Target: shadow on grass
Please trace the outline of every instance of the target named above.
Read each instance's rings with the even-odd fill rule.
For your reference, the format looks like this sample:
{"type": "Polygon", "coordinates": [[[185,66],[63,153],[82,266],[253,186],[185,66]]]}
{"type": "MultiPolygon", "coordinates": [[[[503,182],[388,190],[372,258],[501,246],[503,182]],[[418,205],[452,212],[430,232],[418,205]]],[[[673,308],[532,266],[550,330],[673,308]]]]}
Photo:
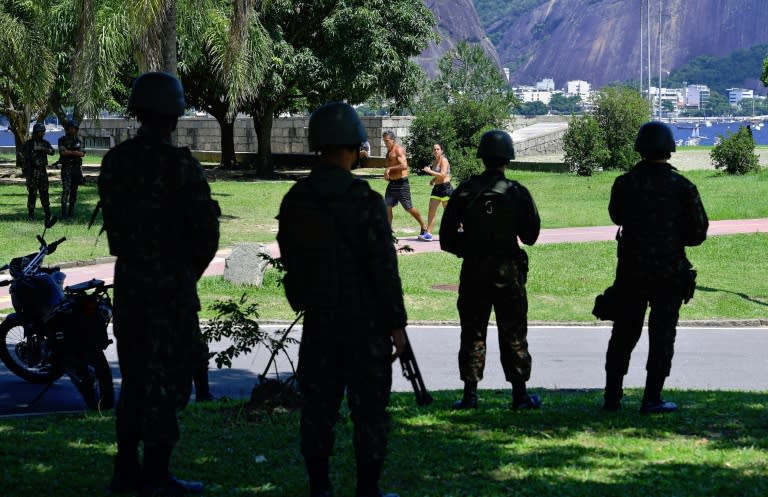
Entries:
{"type": "Polygon", "coordinates": [[[697,286],[696,290],[704,292],[719,292],[732,294],[738,296],[744,300],[764,306],[768,306],[768,302],[761,301],[741,292],[736,292],[729,290],[720,289],[707,287],[697,286]]]}
{"type": "MultiPolygon", "coordinates": [[[[760,496],[768,495],[768,429],[766,421],[768,393],[672,391],[668,395],[682,405],[680,412],[663,416],[642,416],[631,401],[618,414],[599,411],[600,392],[542,391],[545,404],[540,411],[511,412],[506,395],[485,395],[481,408],[473,411],[452,411],[448,407],[458,392],[435,392],[435,403],[426,408],[415,407],[412,394],[394,394],[391,408],[393,423],[382,488],[399,492],[404,496],[465,496],[469,497],[546,496],[760,496]]],[[[173,456],[172,468],[180,477],[199,478],[207,483],[205,496],[307,496],[306,477],[298,441],[299,412],[251,412],[243,402],[218,402],[188,407],[181,415],[182,438],[173,456]]],[[[53,416],[0,422],[0,460],[4,470],[1,487],[12,481],[14,497],[101,495],[109,478],[114,450],[114,418],[87,414],[73,417],[53,416]]],[[[330,470],[337,495],[352,495],[355,477],[351,423],[348,410],[343,406],[330,470]]],[[[639,397],[639,391],[629,390],[629,400],[639,397]]]]}

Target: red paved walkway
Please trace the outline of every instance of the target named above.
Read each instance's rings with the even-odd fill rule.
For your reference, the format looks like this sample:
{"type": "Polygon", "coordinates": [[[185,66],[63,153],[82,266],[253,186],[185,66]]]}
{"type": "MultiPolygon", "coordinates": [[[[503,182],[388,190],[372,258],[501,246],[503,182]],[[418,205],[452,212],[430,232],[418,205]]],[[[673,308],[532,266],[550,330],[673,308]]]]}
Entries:
{"type": "MultiPolygon", "coordinates": [[[[543,229],[536,244],[575,242],[606,241],[615,240],[616,226],[599,226],[594,227],[543,229]]],[[[768,218],[760,219],[711,221],[708,232],[708,236],[759,232],[768,234],[768,218]]],[[[67,275],[67,285],[95,278],[111,282],[113,277],[113,262],[108,262],[64,268],[67,275]]],[[[414,236],[399,239],[400,245],[409,245],[415,253],[434,252],[440,250],[439,242],[436,237],[434,242],[421,242],[414,236]]],[[[230,253],[228,248],[219,252],[206,271],[206,275],[223,274],[226,256],[230,253]]],[[[10,299],[8,295],[8,287],[0,287],[0,309],[10,307],[10,299]]],[[[266,245],[274,257],[279,257],[279,252],[276,242],[266,245]]],[[[7,278],[7,275],[0,275],[0,278],[7,278]]]]}

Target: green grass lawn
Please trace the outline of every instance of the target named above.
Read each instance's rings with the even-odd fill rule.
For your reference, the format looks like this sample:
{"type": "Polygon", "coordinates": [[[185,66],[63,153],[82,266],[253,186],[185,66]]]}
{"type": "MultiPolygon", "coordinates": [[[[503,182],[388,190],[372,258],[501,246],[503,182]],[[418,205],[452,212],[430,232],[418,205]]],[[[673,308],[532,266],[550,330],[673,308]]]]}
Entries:
{"type": "MultiPolygon", "coordinates": [[[[699,271],[695,297],[681,309],[681,320],[734,319],[764,319],[768,313],[768,288],[760,275],[768,274],[768,258],[766,254],[768,233],[711,237],[701,246],[688,249],[689,258],[699,271]]],[[[527,287],[529,302],[529,320],[534,321],[561,321],[594,322],[591,312],[595,296],[603,291],[612,281],[615,269],[615,241],[572,244],[554,244],[526,247],[530,260],[530,269],[527,287]]],[[[447,253],[438,253],[401,255],[399,263],[409,321],[459,321],[456,306],[458,277],[461,260],[447,253]]],[[[269,269],[263,287],[243,287],[230,284],[221,277],[206,277],[198,284],[205,317],[211,317],[210,304],[223,297],[239,298],[243,293],[259,305],[261,318],[271,320],[289,320],[294,316],[277,282],[278,274],[269,269]]]]}
{"type": "MultiPolygon", "coordinates": [[[[509,171],[508,175],[527,186],[536,200],[544,228],[610,225],[607,208],[611,185],[616,176],[613,172],[584,177],[562,174],[509,171]]],[[[212,193],[222,207],[221,230],[221,247],[227,247],[239,242],[270,242],[275,240],[277,225],[276,217],[282,197],[293,181],[287,180],[242,182],[218,181],[211,183],[212,193]]],[[[763,201],[768,195],[768,169],[756,174],[738,177],[722,175],[713,171],[699,170],[684,173],[699,187],[707,213],[712,220],[757,218],[768,217],[768,203],[763,201]]],[[[75,221],[58,225],[50,233],[50,237],[67,236],[68,242],[50,258],[51,262],[87,259],[107,254],[105,236],[97,240],[98,228],[85,229],[97,199],[95,185],[81,186],[75,221]]],[[[34,235],[41,231],[41,223],[33,224],[26,221],[26,191],[23,185],[1,184],[0,199],[0,254],[15,254],[33,251],[36,247],[34,235]]],[[[426,219],[429,191],[428,178],[424,176],[411,176],[414,203],[426,219]]],[[[394,212],[394,230],[398,236],[412,236],[418,232],[418,225],[399,205],[394,212]]],[[[383,194],[386,184],[377,170],[366,170],[365,174],[374,189],[383,194]]],[[[61,190],[60,185],[54,183],[51,188],[51,203],[56,214],[61,190]]],[[[38,205],[38,218],[43,216],[38,205]]]]}
{"type": "MultiPolygon", "coordinates": [[[[762,497],[768,494],[768,393],[673,391],[669,393],[683,408],[676,413],[657,417],[639,415],[637,401],[642,392],[629,389],[623,412],[609,413],[600,412],[601,392],[591,391],[543,391],[544,408],[533,412],[512,412],[508,391],[481,391],[481,407],[475,412],[457,412],[447,408],[459,392],[436,392],[434,405],[417,409],[410,393],[393,394],[391,409],[393,423],[382,489],[399,491],[404,497],[613,496],[619,497],[660,496],[691,497],[762,497]]],[[[308,495],[306,476],[299,448],[298,412],[253,412],[241,402],[222,402],[206,405],[191,405],[181,415],[182,439],[174,454],[172,469],[181,477],[197,477],[208,483],[204,495],[211,497],[252,496],[276,497],[308,495]]],[[[0,421],[0,493],[17,497],[105,495],[115,453],[114,418],[110,415],[84,414],[11,419],[0,421]]],[[[338,495],[352,495],[355,483],[351,427],[345,405],[339,425],[331,474],[338,495]]]]}

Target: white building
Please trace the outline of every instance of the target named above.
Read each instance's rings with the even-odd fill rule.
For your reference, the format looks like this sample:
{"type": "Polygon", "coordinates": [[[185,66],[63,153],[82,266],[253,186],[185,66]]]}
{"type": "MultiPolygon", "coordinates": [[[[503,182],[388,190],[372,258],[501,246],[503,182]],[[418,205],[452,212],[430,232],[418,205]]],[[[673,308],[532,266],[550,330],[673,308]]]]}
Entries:
{"type": "Polygon", "coordinates": [[[591,90],[591,86],[588,82],[581,80],[573,80],[567,82],[566,87],[566,96],[574,96],[578,95],[582,100],[587,100],[590,94],[591,90]]]}
{"type": "Polygon", "coordinates": [[[540,81],[536,83],[536,89],[540,90],[549,91],[554,91],[555,87],[554,79],[550,78],[545,78],[540,81]]]}
{"type": "Polygon", "coordinates": [[[513,88],[514,95],[523,103],[534,102],[538,101],[544,103],[545,105],[549,105],[554,91],[542,90],[529,86],[524,86],[522,87],[513,88]]]}
{"type": "Polygon", "coordinates": [[[688,108],[696,108],[700,109],[706,106],[710,98],[710,88],[706,85],[691,84],[686,86],[684,90],[684,105],[688,108]]]}
{"type": "Polygon", "coordinates": [[[742,99],[754,99],[754,94],[753,90],[749,89],[737,88],[731,88],[726,90],[727,91],[729,104],[733,107],[737,107],[742,99]]]}

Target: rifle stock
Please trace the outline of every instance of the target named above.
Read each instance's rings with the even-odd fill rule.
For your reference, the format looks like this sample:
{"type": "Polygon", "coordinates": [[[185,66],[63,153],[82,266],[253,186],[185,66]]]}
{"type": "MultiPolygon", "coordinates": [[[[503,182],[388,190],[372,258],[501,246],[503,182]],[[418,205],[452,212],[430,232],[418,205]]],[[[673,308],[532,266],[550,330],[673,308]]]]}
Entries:
{"type": "Polygon", "coordinates": [[[428,405],[434,400],[426,388],[412,349],[410,341],[404,329],[403,333],[405,340],[405,348],[399,359],[402,370],[403,376],[411,382],[416,398],[417,405],[422,406],[428,405]]]}

